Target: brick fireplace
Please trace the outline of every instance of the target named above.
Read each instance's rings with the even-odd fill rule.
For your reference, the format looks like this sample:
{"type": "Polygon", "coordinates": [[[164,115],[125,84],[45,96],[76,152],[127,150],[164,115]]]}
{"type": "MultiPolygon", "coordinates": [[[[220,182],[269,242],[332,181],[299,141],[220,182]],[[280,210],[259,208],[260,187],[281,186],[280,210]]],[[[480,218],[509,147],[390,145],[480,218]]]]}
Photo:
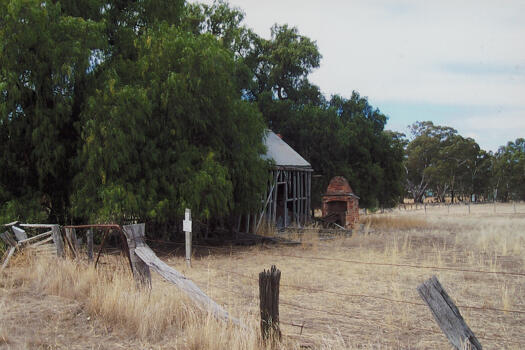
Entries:
{"type": "Polygon", "coordinates": [[[322,214],[324,218],[341,226],[347,229],[351,229],[359,220],[359,197],[354,194],[347,180],[341,176],[337,176],[332,178],[327,188],[326,192],[322,197],[322,214]]]}

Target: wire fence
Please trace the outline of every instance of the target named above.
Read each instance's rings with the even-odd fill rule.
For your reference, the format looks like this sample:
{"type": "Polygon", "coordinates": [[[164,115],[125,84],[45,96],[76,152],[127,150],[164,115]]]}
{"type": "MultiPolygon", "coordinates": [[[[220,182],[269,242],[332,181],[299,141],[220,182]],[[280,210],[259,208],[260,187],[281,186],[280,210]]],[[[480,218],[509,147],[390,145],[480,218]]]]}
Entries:
{"type": "MultiPolygon", "coordinates": [[[[494,275],[517,277],[525,277],[525,273],[520,272],[498,271],[467,269],[451,267],[373,262],[336,258],[297,255],[280,252],[276,253],[258,250],[259,254],[275,258],[289,258],[316,261],[320,260],[345,263],[390,267],[398,267],[451,272],[494,275]]],[[[285,299],[281,297],[280,304],[284,306],[294,308],[299,311],[307,311],[321,313],[332,316],[375,324],[390,329],[396,329],[404,332],[419,331],[434,334],[443,334],[440,330],[414,326],[401,325],[374,318],[360,316],[341,311],[329,310],[296,303],[285,299]]],[[[346,302],[356,303],[360,304],[360,300],[354,299],[369,299],[383,302],[394,303],[427,308],[425,303],[408,300],[396,299],[383,296],[358,293],[350,293],[287,283],[281,283],[279,288],[298,290],[313,293],[320,293],[344,297],[346,302]]],[[[525,315],[525,310],[456,304],[458,308],[480,312],[490,312],[519,315],[525,315]]],[[[284,318],[280,323],[287,326],[299,328],[301,332],[296,336],[312,338],[310,335],[304,334],[304,330],[310,330],[322,333],[328,331],[305,321],[298,323],[284,318]]],[[[238,251],[242,252],[245,247],[227,246],[213,246],[197,244],[193,244],[193,247],[232,254],[238,251]]],[[[258,277],[244,273],[215,266],[208,266],[209,269],[219,271],[244,278],[258,283],[258,277]]],[[[479,339],[490,341],[521,345],[521,342],[499,337],[490,337],[483,335],[477,335],[479,339]]],[[[226,289],[222,286],[211,285],[215,288],[247,299],[253,299],[255,295],[249,295],[236,289],[226,289]]],[[[184,243],[148,239],[149,241],[166,244],[184,245],[184,243]]]]}
{"type": "MultiPolygon", "coordinates": [[[[385,327],[387,331],[390,328],[405,332],[418,331],[441,335],[442,333],[440,330],[414,326],[406,325],[401,326],[397,324],[381,320],[368,317],[363,317],[344,312],[317,308],[280,299],[279,302],[280,305],[288,306],[300,311],[307,311],[321,313],[332,316],[361,321],[385,327]]],[[[300,328],[300,335],[301,337],[304,329],[316,331],[322,333],[328,330],[315,326],[304,321],[299,324],[292,321],[280,320],[280,323],[288,326],[300,328]]],[[[249,295],[234,289],[227,289],[221,286],[214,284],[210,284],[211,287],[218,289],[224,292],[229,293],[248,299],[253,299],[254,295],[249,295]]],[[[503,342],[511,344],[521,344],[521,342],[511,340],[501,337],[489,337],[482,335],[477,335],[477,338],[484,340],[498,342],[503,342]]],[[[484,308],[472,307],[461,305],[456,305],[459,307],[487,311],[495,311],[514,312],[524,314],[525,312],[518,310],[509,310],[489,308],[484,308]]],[[[256,278],[236,272],[218,268],[211,268],[221,271],[237,275],[253,280],[258,280],[256,278]]],[[[426,304],[400,300],[394,301],[411,305],[426,306],[426,304]]],[[[377,298],[369,295],[355,294],[337,293],[338,295],[349,296],[360,296],[377,298]]],[[[302,289],[307,291],[311,289],[307,287],[293,286],[284,284],[280,284],[281,287],[290,287],[302,289]]],[[[379,297],[380,300],[393,301],[392,299],[379,297]]],[[[332,292],[325,290],[315,290],[327,293],[332,292]]]]}

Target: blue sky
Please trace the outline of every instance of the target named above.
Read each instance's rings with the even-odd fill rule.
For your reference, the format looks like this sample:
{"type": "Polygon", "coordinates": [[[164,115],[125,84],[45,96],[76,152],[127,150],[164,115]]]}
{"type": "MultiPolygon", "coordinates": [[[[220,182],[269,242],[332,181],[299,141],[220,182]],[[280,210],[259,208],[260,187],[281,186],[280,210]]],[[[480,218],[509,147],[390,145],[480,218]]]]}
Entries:
{"type": "Polygon", "coordinates": [[[311,79],[328,96],[336,93],[347,97],[355,89],[389,117],[387,128],[407,133],[407,125],[419,120],[431,120],[436,123],[456,128],[462,135],[472,137],[486,150],[497,150],[498,146],[525,135],[525,1],[517,0],[408,1],[369,0],[365,1],[341,0],[265,0],[230,0],[230,4],[241,8],[246,14],[245,23],[263,37],[270,37],[270,27],[275,23],[297,26],[299,31],[316,41],[323,56],[320,68],[312,73],[311,79]]]}

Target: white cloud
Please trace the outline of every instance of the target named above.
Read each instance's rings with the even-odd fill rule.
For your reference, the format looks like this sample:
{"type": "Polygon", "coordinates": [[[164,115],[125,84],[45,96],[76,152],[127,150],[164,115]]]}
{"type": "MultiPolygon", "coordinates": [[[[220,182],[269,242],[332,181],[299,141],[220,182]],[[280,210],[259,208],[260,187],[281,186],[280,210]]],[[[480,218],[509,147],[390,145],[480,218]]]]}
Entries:
{"type": "MultiPolygon", "coordinates": [[[[525,2],[521,0],[496,1],[488,0],[472,1],[394,1],[387,0],[355,1],[335,0],[329,1],[279,0],[229,0],[232,4],[246,11],[246,23],[260,35],[269,38],[271,26],[275,23],[286,23],[298,27],[300,32],[317,41],[323,59],[320,68],[312,74],[311,79],[328,95],[337,93],[348,97],[354,89],[376,101],[391,101],[413,103],[472,105],[488,105],[521,108],[525,108],[525,22],[522,17],[525,12],[525,2]]],[[[516,132],[515,125],[525,118],[524,114],[514,114],[498,124],[498,130],[506,128],[509,135],[516,132]]],[[[481,123],[492,125],[490,117],[465,124],[465,133],[477,133],[474,128],[481,123]]],[[[396,123],[394,114],[390,123],[396,123]]],[[[524,135],[524,129],[517,129],[524,135]]],[[[472,121],[478,117],[471,116],[472,121]]]]}

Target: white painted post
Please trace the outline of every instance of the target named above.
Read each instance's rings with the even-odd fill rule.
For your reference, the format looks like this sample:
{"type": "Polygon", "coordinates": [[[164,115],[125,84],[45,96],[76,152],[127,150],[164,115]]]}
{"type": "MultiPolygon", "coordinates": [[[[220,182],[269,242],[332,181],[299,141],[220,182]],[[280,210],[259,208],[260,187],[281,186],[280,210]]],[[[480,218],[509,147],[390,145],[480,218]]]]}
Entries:
{"type": "Polygon", "coordinates": [[[188,267],[191,267],[191,261],[192,231],[191,210],[186,208],[185,213],[185,218],[183,221],[183,230],[185,233],[185,245],[186,259],[186,263],[188,267]]]}

